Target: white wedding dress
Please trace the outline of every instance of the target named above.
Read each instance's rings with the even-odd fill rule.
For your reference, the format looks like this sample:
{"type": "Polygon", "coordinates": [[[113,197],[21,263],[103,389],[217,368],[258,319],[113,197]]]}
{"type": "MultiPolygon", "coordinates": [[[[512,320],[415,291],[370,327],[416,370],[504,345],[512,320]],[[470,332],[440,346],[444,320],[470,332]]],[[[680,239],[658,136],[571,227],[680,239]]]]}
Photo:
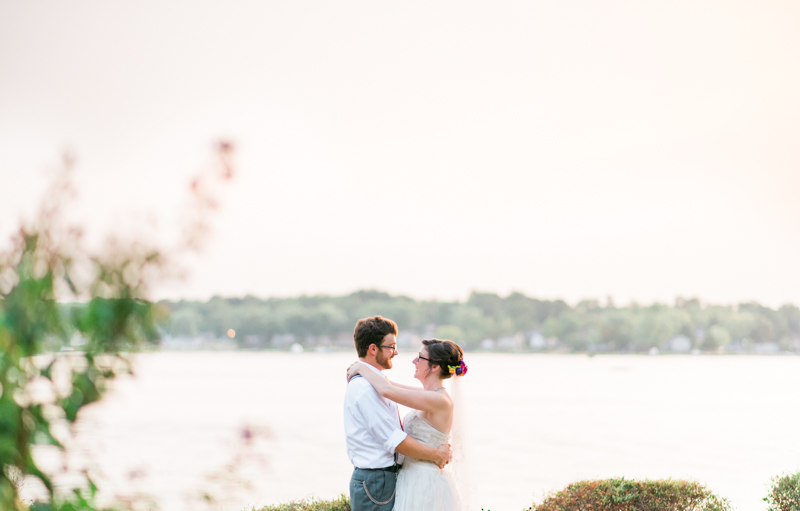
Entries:
{"type": "MultiPolygon", "coordinates": [[[[393,511],[460,511],[460,504],[454,479],[447,465],[442,472],[433,462],[406,457],[398,476],[395,502],[393,511]]],[[[413,410],[406,415],[404,422],[404,429],[409,436],[426,445],[437,448],[448,441],[449,435],[437,430],[421,417],[419,411],[413,410]]]]}

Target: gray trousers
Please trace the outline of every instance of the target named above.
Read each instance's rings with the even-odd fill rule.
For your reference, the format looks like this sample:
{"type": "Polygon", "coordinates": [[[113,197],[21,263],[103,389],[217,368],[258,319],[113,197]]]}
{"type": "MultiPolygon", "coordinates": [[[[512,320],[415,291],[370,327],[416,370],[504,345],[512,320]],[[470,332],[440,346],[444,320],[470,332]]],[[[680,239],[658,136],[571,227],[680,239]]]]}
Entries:
{"type": "Polygon", "coordinates": [[[397,474],[400,467],[396,465],[382,469],[365,469],[355,468],[350,481],[350,499],[352,511],[391,511],[394,505],[397,474]]]}

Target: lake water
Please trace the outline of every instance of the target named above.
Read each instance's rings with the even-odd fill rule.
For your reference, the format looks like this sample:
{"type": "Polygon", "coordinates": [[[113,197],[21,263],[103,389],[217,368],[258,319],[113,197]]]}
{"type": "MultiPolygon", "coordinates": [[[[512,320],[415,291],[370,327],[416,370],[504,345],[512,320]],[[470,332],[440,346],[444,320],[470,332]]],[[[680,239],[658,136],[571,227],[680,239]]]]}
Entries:
{"type": "MultiPolygon", "coordinates": [[[[599,356],[468,353],[469,374],[462,380],[466,406],[469,470],[476,506],[497,511],[522,511],[548,492],[582,479],[622,476],[629,478],[690,478],[705,484],[743,510],[763,510],[769,479],[783,472],[800,470],[800,357],[714,356],[599,356]]],[[[136,378],[121,378],[103,401],[89,408],[81,420],[80,435],[99,466],[107,493],[144,492],[154,497],[164,511],[198,509],[196,496],[205,491],[218,499],[212,508],[236,511],[311,496],[329,498],[347,491],[351,470],[343,438],[342,411],[346,368],[355,356],[344,353],[161,352],[136,356],[136,378]]],[[[412,384],[412,352],[399,354],[389,378],[412,384]]]]}

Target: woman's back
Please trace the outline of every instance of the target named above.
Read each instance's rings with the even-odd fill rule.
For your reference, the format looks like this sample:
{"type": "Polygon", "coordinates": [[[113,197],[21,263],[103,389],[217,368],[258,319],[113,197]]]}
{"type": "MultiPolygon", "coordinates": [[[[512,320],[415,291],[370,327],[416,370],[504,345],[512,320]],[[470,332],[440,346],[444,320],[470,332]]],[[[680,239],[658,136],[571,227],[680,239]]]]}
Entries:
{"type": "Polygon", "coordinates": [[[420,411],[420,417],[433,427],[438,430],[447,434],[451,431],[453,423],[453,403],[450,397],[444,389],[444,387],[441,387],[434,392],[440,393],[446,398],[439,407],[433,410],[420,411]]]}

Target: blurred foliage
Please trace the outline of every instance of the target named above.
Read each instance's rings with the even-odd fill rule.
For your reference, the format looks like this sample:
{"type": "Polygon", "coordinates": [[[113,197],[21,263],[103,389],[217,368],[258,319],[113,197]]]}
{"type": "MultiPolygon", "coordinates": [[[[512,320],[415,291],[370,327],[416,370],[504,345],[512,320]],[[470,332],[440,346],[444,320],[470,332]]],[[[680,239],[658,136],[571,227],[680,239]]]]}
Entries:
{"type": "Polygon", "coordinates": [[[616,511],[729,511],[731,507],[727,500],[716,496],[699,483],[679,480],[652,480],[638,481],[621,478],[613,478],[604,480],[582,481],[571,484],[561,491],[554,492],[547,496],[541,504],[532,506],[529,511],[576,511],[591,510],[616,511]]]}
{"type": "Polygon", "coordinates": [[[800,472],[773,478],[771,487],[767,496],[763,499],[768,505],[767,511],[796,511],[800,510],[800,472]]]}
{"type": "Polygon", "coordinates": [[[328,501],[316,499],[310,499],[295,501],[277,505],[258,508],[253,507],[250,511],[350,511],[351,509],[348,497],[343,494],[336,498],[328,501]]]}
{"type": "MultiPolygon", "coordinates": [[[[72,159],[67,156],[34,220],[21,226],[12,238],[10,247],[0,255],[0,509],[4,511],[52,511],[93,510],[97,488],[90,476],[90,467],[71,467],[67,453],[81,409],[101,399],[109,380],[121,372],[132,372],[127,355],[157,341],[159,337],[158,323],[164,310],[146,299],[148,284],[166,271],[164,252],[137,241],[124,242],[114,237],[107,238],[100,252],[95,253],[83,247],[81,229],[64,225],[64,206],[75,194],[71,184],[72,159]],[[62,462],[44,466],[36,459],[38,450],[55,451],[62,462]],[[22,487],[30,489],[36,503],[23,502],[19,494],[22,487]]],[[[222,142],[217,148],[221,166],[202,174],[192,182],[188,224],[182,228],[180,245],[173,252],[198,248],[208,231],[208,213],[216,207],[211,191],[217,178],[231,179],[230,144],[222,142]]],[[[119,501],[116,508],[134,506],[133,501],[119,501]]]]}
{"type": "Polygon", "coordinates": [[[169,336],[222,338],[229,329],[235,329],[237,342],[242,343],[247,336],[257,340],[256,346],[263,348],[287,346],[273,341],[287,335],[294,336],[294,342],[316,344],[322,336],[339,337],[345,345],[358,318],[379,314],[397,321],[401,332],[412,332],[420,336],[451,338],[469,349],[476,349],[484,339],[497,339],[522,333],[525,341],[519,348],[531,349],[530,338],[535,334],[551,342],[537,348],[576,351],[646,351],[653,347],[669,349],[666,342],[681,335],[688,340],[690,348],[706,351],[749,351],[768,344],[775,350],[800,351],[800,309],[793,305],[785,305],[776,310],[751,302],[735,306],[701,305],[697,299],[678,299],[673,306],[660,305],[616,307],[612,302],[603,305],[594,300],[583,301],[572,307],[562,300],[540,300],[516,292],[502,298],[496,294],[473,292],[465,302],[426,301],[374,291],[359,291],[345,296],[308,296],[261,299],[256,297],[230,298],[215,297],[206,302],[184,301],[161,303],[172,313],[160,325],[169,336]]]}
{"type": "Polygon", "coordinates": [[[87,474],[84,488],[65,496],[57,494],[53,477],[40,468],[34,457],[35,447],[41,445],[63,449],[68,440],[58,426],[74,424],[81,409],[100,399],[108,379],[113,378],[118,371],[131,369],[123,355],[157,339],[156,306],[142,299],[142,282],[128,277],[133,273],[142,274],[161,262],[158,252],[130,250],[124,258],[118,253],[105,257],[82,257],[75,236],[66,236],[59,240],[50,228],[53,219],[46,215],[40,223],[20,230],[10,251],[4,254],[0,268],[5,284],[0,291],[0,431],[0,508],[7,510],[25,509],[16,492],[19,484],[32,484],[31,477],[39,481],[50,497],[50,502],[36,504],[33,509],[93,509],[90,502],[95,489],[87,474]],[[58,307],[57,297],[88,300],[68,307],[58,307]],[[89,275],[85,280],[77,279],[78,266],[89,275]],[[54,352],[59,346],[65,349],[54,352]]]}

